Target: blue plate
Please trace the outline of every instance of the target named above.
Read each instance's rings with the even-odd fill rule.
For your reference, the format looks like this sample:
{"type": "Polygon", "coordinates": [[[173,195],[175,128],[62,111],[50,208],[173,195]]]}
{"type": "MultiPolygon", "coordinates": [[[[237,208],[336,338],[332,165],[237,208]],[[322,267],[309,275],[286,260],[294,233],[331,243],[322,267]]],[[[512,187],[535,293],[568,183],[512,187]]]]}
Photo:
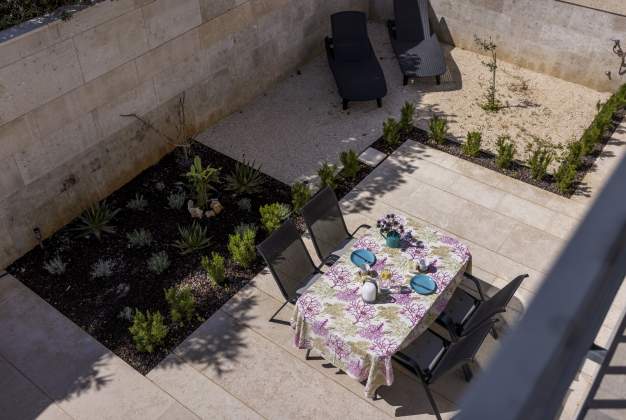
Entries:
{"type": "Polygon", "coordinates": [[[431,277],[427,275],[420,274],[415,276],[411,279],[410,284],[411,288],[417,293],[423,295],[429,295],[435,293],[437,290],[437,285],[431,277]]]}
{"type": "Polygon", "coordinates": [[[376,257],[373,253],[368,250],[364,249],[359,249],[354,251],[353,251],[350,257],[351,262],[355,264],[356,266],[360,268],[366,264],[368,264],[371,268],[376,261],[376,257]]]}

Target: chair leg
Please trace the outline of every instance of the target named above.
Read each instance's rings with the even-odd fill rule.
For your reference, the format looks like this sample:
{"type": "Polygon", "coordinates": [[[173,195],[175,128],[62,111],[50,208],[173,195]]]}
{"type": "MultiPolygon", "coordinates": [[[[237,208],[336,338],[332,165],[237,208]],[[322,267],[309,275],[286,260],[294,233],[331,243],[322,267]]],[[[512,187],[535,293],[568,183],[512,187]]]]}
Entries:
{"type": "Polygon", "coordinates": [[[423,382],[422,383],[422,384],[425,390],[428,399],[433,409],[435,415],[438,420],[442,420],[438,407],[430,390],[427,384],[423,382]]]}
{"type": "Polygon", "coordinates": [[[382,106],[382,98],[377,98],[376,100],[378,108],[381,108],[382,106]]]}
{"type": "Polygon", "coordinates": [[[462,367],[463,372],[466,382],[470,382],[472,379],[473,378],[473,374],[469,365],[468,364],[464,364],[462,367]]]}
{"type": "Polygon", "coordinates": [[[436,76],[436,84],[439,85],[441,84],[441,80],[440,76],[436,76]]]}
{"type": "Polygon", "coordinates": [[[404,75],[403,78],[403,84],[404,86],[408,85],[409,79],[410,78],[406,75],[404,75]]]}
{"type": "Polygon", "coordinates": [[[499,337],[499,336],[495,328],[496,327],[492,327],[490,331],[491,334],[493,338],[497,340],[499,337]]]}
{"type": "Polygon", "coordinates": [[[290,325],[290,323],[286,321],[275,319],[276,315],[286,306],[288,302],[286,301],[285,301],[274,314],[270,317],[269,322],[272,322],[281,324],[286,325],[290,325]]]}
{"type": "Polygon", "coordinates": [[[305,357],[305,360],[309,360],[311,351],[311,349],[307,349],[305,357]]]}
{"type": "Polygon", "coordinates": [[[348,108],[349,101],[345,99],[344,98],[342,103],[343,107],[343,110],[347,110],[348,108]]]}

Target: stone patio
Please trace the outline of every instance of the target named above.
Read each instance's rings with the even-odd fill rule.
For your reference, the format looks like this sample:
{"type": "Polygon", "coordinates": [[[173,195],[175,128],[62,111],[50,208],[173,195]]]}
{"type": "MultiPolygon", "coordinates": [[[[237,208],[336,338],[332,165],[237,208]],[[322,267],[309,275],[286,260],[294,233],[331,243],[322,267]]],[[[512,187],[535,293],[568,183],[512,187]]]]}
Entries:
{"type": "MultiPolygon", "coordinates": [[[[283,301],[270,275],[263,271],[144,378],[10,275],[0,278],[0,387],[11,391],[0,394],[0,412],[12,418],[78,419],[95,417],[117,419],[154,418],[172,419],[259,418],[277,419],[310,418],[340,419],[401,417],[414,418],[435,418],[419,383],[398,366],[394,385],[380,389],[381,398],[375,401],[364,398],[362,385],[340,373],[321,359],[305,360],[305,352],[293,347],[290,327],[266,322],[283,301]]],[[[624,156],[626,129],[620,128],[598,163],[598,168],[586,178],[586,190],[568,200],[409,140],[341,201],[349,227],[373,222],[385,212],[402,212],[462,240],[469,245],[473,258],[473,272],[488,285],[490,294],[520,272],[531,274],[515,297],[500,328],[505,330],[519,318],[542,283],[543,278],[616,163],[624,156]]],[[[201,136],[201,140],[238,159],[242,154],[263,164],[264,171],[288,183],[300,177],[313,177],[320,160],[335,160],[340,150],[350,147],[362,150],[380,134],[381,120],[401,107],[409,88],[400,90],[400,75],[393,71],[386,72],[392,93],[381,111],[373,103],[355,105],[349,113],[341,113],[332,82],[322,57],[304,67],[303,75],[311,71],[328,89],[318,89],[301,76],[293,76],[244,109],[201,136]],[[297,123],[281,124],[290,103],[297,123]],[[303,119],[302,106],[311,110],[303,119]]],[[[439,406],[447,419],[455,414],[456,404],[466,385],[459,373],[450,374],[433,387],[439,406]]],[[[560,418],[571,419],[588,390],[598,365],[587,360],[572,387],[560,418]]],[[[615,332],[626,301],[626,289],[622,287],[595,342],[605,347],[615,332]]],[[[499,344],[489,336],[479,355],[479,366],[486,363],[499,344]]],[[[292,308],[286,307],[279,316],[289,320],[292,308]]]]}

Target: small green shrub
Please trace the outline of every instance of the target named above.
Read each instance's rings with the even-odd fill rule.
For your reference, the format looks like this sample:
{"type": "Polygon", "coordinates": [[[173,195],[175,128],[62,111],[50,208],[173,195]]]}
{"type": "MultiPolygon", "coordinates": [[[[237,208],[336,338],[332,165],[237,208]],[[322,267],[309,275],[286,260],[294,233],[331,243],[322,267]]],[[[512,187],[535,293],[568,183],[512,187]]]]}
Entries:
{"type": "Polygon", "coordinates": [[[259,231],[258,230],[257,226],[253,223],[240,223],[235,227],[234,232],[238,234],[242,234],[247,230],[252,230],[255,232],[259,231]]]}
{"type": "Polygon", "coordinates": [[[243,267],[246,268],[250,267],[252,263],[256,260],[256,252],[255,247],[256,233],[255,229],[248,228],[241,232],[236,232],[233,234],[229,235],[228,249],[232,260],[243,267]]]}
{"type": "Polygon", "coordinates": [[[191,225],[183,227],[178,226],[180,236],[179,240],[175,241],[174,246],[179,249],[180,253],[183,255],[189,254],[208,247],[210,245],[211,241],[207,234],[207,228],[202,226],[197,222],[194,221],[191,225]]]}
{"type": "Polygon", "coordinates": [[[358,158],[358,154],[353,150],[351,149],[347,151],[342,151],[340,155],[340,160],[343,166],[341,173],[342,172],[345,178],[351,180],[355,178],[359,171],[361,166],[358,158]]]}
{"type": "Polygon", "coordinates": [[[238,200],[237,205],[239,209],[246,212],[250,212],[252,208],[252,203],[250,199],[248,198],[242,198],[238,200]]]}
{"type": "Polygon", "coordinates": [[[136,194],[134,198],[128,201],[126,205],[126,207],[132,210],[140,211],[144,211],[148,206],[148,202],[144,197],[144,196],[140,194],[136,194]]]}
{"type": "Polygon", "coordinates": [[[178,210],[182,209],[185,204],[187,198],[185,192],[181,191],[177,191],[177,192],[170,193],[167,198],[168,202],[168,206],[169,208],[174,210],[178,210]]]}
{"type": "Polygon", "coordinates": [[[48,261],[44,262],[43,268],[48,272],[53,275],[60,275],[64,274],[66,270],[67,264],[62,261],[61,257],[58,255],[48,261]]]}
{"type": "Polygon", "coordinates": [[[318,170],[318,175],[320,179],[321,188],[328,187],[334,190],[337,186],[337,168],[333,165],[325,161],[318,170]]]}
{"type": "Polygon", "coordinates": [[[583,143],[580,141],[573,141],[566,145],[564,158],[562,158],[575,167],[579,168],[582,162],[582,160],[584,149],[583,143]]]}
{"type": "Polygon", "coordinates": [[[475,157],[479,154],[482,140],[482,133],[475,131],[471,131],[473,132],[468,132],[467,136],[466,141],[462,146],[462,150],[464,155],[471,157],[475,157]]]}
{"type": "Polygon", "coordinates": [[[92,278],[107,278],[112,276],[116,263],[111,259],[101,258],[92,265],[91,270],[91,274],[90,272],[92,278]]]}
{"type": "Polygon", "coordinates": [[[490,81],[485,97],[486,97],[486,101],[480,105],[485,111],[492,112],[498,112],[503,106],[497,98],[497,92],[496,77],[498,65],[497,60],[497,46],[491,39],[487,40],[482,39],[475,35],[475,43],[480,50],[491,56],[490,61],[484,61],[482,64],[488,68],[491,74],[490,81]]]}
{"type": "Polygon", "coordinates": [[[557,189],[563,194],[567,194],[571,193],[576,175],[576,167],[572,164],[566,161],[562,161],[559,166],[554,175],[556,182],[557,189]]]}
{"type": "Polygon", "coordinates": [[[195,156],[192,164],[189,170],[185,175],[189,182],[192,189],[195,193],[195,197],[198,207],[202,209],[206,209],[209,199],[209,192],[215,190],[213,184],[216,184],[219,180],[219,169],[214,168],[209,165],[203,167],[201,160],[199,156],[195,156]]]}
{"type": "Polygon", "coordinates": [[[260,192],[264,183],[264,177],[260,170],[261,167],[255,167],[255,162],[249,162],[244,159],[242,163],[236,162],[235,167],[232,173],[226,176],[226,189],[237,195],[252,194],[260,192]]]}
{"type": "Polygon", "coordinates": [[[437,144],[441,145],[445,142],[446,136],[448,129],[447,120],[443,117],[433,116],[429,122],[429,130],[428,135],[429,139],[437,144]]]}
{"type": "Polygon", "coordinates": [[[413,119],[415,111],[415,106],[409,102],[405,102],[405,103],[401,110],[401,115],[399,125],[401,130],[406,133],[412,128],[413,123],[413,119]]]}
{"type": "Polygon", "coordinates": [[[129,248],[138,248],[147,247],[151,245],[153,238],[151,232],[147,230],[143,229],[135,230],[133,232],[127,233],[128,245],[129,248]]]}
{"type": "Polygon", "coordinates": [[[195,308],[196,304],[195,299],[191,290],[189,287],[177,288],[173,287],[165,290],[165,297],[170,309],[170,317],[175,324],[183,325],[187,322],[191,321],[195,312],[195,308]]]}
{"type": "Polygon", "coordinates": [[[171,263],[170,262],[168,255],[164,250],[160,252],[152,254],[147,263],[148,269],[155,274],[159,275],[166,271],[169,267],[171,263]]]}
{"type": "Polygon", "coordinates": [[[203,256],[201,260],[201,265],[215,284],[220,285],[224,283],[225,277],[225,260],[219,253],[213,252],[210,259],[207,256],[203,256]]]}
{"type": "Polygon", "coordinates": [[[118,209],[113,209],[104,201],[101,203],[96,203],[86,210],[79,218],[79,225],[74,229],[79,232],[79,237],[89,238],[91,235],[100,240],[102,236],[102,234],[107,233],[111,234],[115,233],[115,227],[111,223],[114,218],[120,210],[118,209]]]}
{"type": "Polygon", "coordinates": [[[290,213],[290,209],[288,205],[281,203],[274,203],[261,206],[259,210],[261,218],[261,223],[265,230],[269,233],[279,228],[284,220],[288,218],[290,213]]]}
{"type": "Polygon", "coordinates": [[[383,137],[385,144],[389,147],[393,148],[397,147],[400,143],[400,124],[393,118],[388,118],[383,124],[383,137]]]}
{"type": "Polygon", "coordinates": [[[497,138],[496,146],[497,150],[496,157],[496,165],[500,168],[505,169],[509,168],[515,156],[516,150],[515,144],[511,142],[510,137],[506,136],[501,136],[497,138]]]}
{"type": "Polygon", "coordinates": [[[164,323],[164,319],[160,312],[152,313],[148,310],[145,314],[136,309],[133,319],[132,325],[129,329],[135,346],[138,351],[151,353],[162,344],[169,331],[168,327],[164,323]]]}
{"type": "Polygon", "coordinates": [[[292,205],[295,213],[299,213],[306,203],[310,200],[311,196],[311,191],[309,187],[306,183],[302,182],[297,182],[292,185],[291,189],[292,201],[292,205]]]}
{"type": "Polygon", "coordinates": [[[626,107],[626,83],[603,104],[598,102],[598,112],[589,127],[586,129],[581,138],[582,148],[583,155],[589,155],[594,151],[595,145],[601,142],[604,132],[610,127],[615,116],[618,111],[626,107]]]}
{"type": "Polygon", "coordinates": [[[554,149],[552,145],[540,139],[535,139],[535,142],[527,144],[527,152],[528,156],[527,163],[530,168],[532,178],[536,180],[542,180],[547,173],[547,169],[554,159],[554,149]]]}

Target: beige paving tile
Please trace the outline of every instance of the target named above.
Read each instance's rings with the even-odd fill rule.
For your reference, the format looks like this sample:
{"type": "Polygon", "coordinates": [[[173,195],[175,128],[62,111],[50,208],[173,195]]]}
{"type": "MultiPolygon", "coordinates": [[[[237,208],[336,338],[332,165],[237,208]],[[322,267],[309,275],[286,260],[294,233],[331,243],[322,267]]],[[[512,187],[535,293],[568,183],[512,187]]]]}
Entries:
{"type": "Polygon", "coordinates": [[[244,401],[252,408],[263,416],[270,418],[325,418],[334,419],[357,418],[381,418],[381,412],[320,373],[312,369],[283,349],[242,324],[223,311],[219,311],[177,348],[176,353],[191,365],[233,395],[244,401]]]}
{"type": "Polygon", "coordinates": [[[165,359],[146,376],[152,381],[199,417],[203,419],[261,419],[261,417],[242,402],[228,393],[205,376],[188,365],[181,359],[172,354],[165,359]]]}
{"type": "Polygon", "coordinates": [[[516,261],[521,262],[539,271],[545,272],[549,270],[564,245],[564,241],[543,231],[523,225],[518,225],[498,250],[499,253],[516,261]]]}

